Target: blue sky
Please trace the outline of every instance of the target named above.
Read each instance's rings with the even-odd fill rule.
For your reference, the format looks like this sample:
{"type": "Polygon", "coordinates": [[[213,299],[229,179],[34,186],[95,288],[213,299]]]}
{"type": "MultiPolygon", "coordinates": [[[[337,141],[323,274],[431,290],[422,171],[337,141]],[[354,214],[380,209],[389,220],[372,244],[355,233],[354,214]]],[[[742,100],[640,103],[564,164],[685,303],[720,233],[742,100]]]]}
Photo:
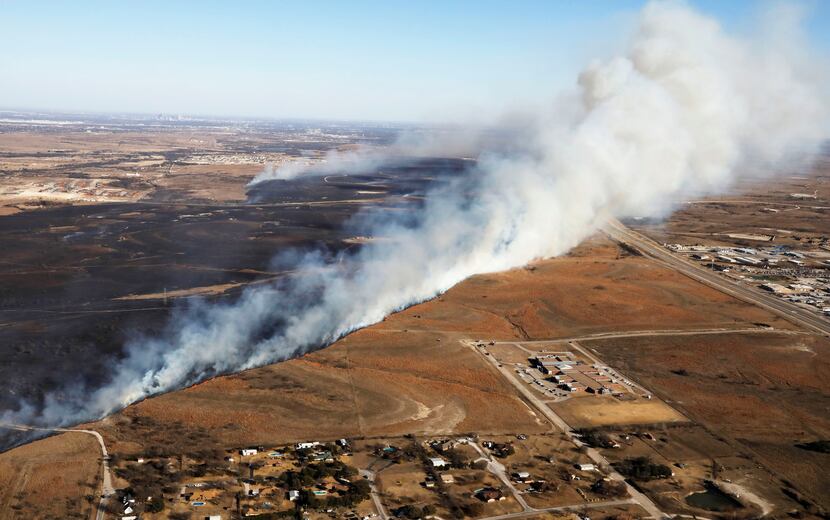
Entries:
{"type": "MultiPolygon", "coordinates": [[[[585,1],[481,0],[457,1],[229,1],[76,1],[0,0],[0,104],[2,108],[300,118],[395,120],[451,120],[488,112],[497,107],[519,107],[533,100],[543,99],[572,84],[579,69],[592,57],[601,56],[622,39],[643,2],[632,0],[585,1]]],[[[743,28],[759,3],[754,1],[702,0],[690,2],[731,28],[743,28]]],[[[830,2],[809,2],[807,28],[817,47],[830,49],[830,2]]]]}

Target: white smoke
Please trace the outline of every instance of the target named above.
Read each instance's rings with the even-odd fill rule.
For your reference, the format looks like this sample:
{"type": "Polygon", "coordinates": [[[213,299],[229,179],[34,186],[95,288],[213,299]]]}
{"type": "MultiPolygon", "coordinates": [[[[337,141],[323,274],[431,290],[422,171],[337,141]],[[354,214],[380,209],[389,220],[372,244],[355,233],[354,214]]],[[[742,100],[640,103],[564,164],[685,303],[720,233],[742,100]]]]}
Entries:
{"type": "Polygon", "coordinates": [[[248,185],[252,186],[270,180],[290,180],[299,176],[361,173],[370,172],[381,166],[397,159],[436,157],[471,157],[477,155],[481,147],[481,133],[467,129],[448,128],[440,131],[404,131],[390,146],[362,146],[345,150],[335,149],[328,151],[321,159],[311,160],[291,161],[275,166],[269,163],[248,185]]]}
{"type": "MultiPolygon", "coordinates": [[[[536,258],[563,254],[595,231],[608,216],[663,215],[683,193],[714,193],[727,187],[742,175],[767,173],[812,155],[827,135],[828,107],[826,83],[792,24],[765,30],[761,41],[727,35],[716,22],[679,3],[649,3],[624,54],[589,65],[579,77],[578,92],[563,96],[538,118],[527,154],[491,154],[480,157],[475,172],[468,178],[430,193],[422,210],[404,220],[366,218],[369,228],[362,234],[390,236],[396,240],[369,242],[357,254],[331,262],[311,255],[302,259],[303,274],[268,287],[248,289],[236,304],[196,304],[174,315],[168,333],[156,338],[137,338],[127,346],[127,356],[113,368],[112,382],[92,392],[79,388],[48,399],[45,409],[6,413],[5,419],[63,424],[101,416],[151,395],[185,386],[212,376],[282,360],[336,340],[348,332],[379,321],[392,312],[436,295],[471,275],[520,266],[536,258]]],[[[349,169],[351,159],[338,156],[326,163],[331,171],[349,169]]],[[[376,165],[388,160],[385,154],[372,152],[369,162],[376,165]]]]}

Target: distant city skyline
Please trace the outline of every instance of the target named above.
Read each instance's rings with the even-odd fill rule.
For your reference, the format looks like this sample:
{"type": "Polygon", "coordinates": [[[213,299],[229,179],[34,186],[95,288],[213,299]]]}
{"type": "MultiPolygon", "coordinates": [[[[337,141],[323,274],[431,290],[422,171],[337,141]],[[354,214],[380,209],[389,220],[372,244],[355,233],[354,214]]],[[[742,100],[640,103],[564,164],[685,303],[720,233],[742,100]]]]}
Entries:
{"type": "MultiPolygon", "coordinates": [[[[87,2],[1,1],[0,109],[104,113],[161,114],[246,118],[437,122],[485,120],[505,111],[526,109],[573,85],[580,69],[592,58],[607,56],[624,39],[644,1],[564,2],[527,1],[395,2],[372,1],[276,2],[87,2]]],[[[733,30],[747,30],[761,3],[745,0],[730,2],[704,0],[688,2],[733,30]]],[[[830,45],[830,2],[807,2],[805,25],[813,46],[826,53],[830,45]]]]}

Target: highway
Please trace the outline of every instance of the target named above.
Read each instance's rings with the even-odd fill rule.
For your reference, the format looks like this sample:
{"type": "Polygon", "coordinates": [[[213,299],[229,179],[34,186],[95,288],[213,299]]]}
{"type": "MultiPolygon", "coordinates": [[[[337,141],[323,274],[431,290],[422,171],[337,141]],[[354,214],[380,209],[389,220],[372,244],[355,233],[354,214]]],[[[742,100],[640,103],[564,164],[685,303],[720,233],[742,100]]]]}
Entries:
{"type": "Polygon", "coordinates": [[[109,466],[109,457],[103,437],[97,431],[80,429],[48,428],[43,428],[17,424],[8,424],[0,423],[0,427],[8,428],[23,431],[73,432],[86,434],[94,436],[99,444],[102,454],[102,483],[101,498],[99,502],[96,514],[96,520],[104,520],[107,501],[115,492],[112,482],[111,472],[109,466]]]}
{"type": "Polygon", "coordinates": [[[611,238],[635,248],[647,256],[659,261],[686,276],[743,301],[759,306],[798,326],[830,337],[830,321],[821,316],[790,302],[783,300],[752,286],[741,284],[707,269],[683,257],[674,254],[658,243],[628,228],[616,219],[611,219],[604,230],[611,238]]]}

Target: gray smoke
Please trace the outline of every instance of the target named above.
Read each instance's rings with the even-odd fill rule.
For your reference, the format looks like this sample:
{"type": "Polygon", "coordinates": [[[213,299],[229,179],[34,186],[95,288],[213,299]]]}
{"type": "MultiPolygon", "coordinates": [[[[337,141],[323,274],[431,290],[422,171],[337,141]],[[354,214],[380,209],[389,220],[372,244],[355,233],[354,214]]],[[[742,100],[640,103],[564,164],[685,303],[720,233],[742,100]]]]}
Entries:
{"type": "MultiPolygon", "coordinates": [[[[464,180],[429,193],[423,209],[405,219],[365,218],[365,235],[382,235],[395,240],[369,242],[355,254],[333,262],[318,255],[304,256],[298,264],[302,273],[267,287],[249,288],[235,304],[194,304],[174,315],[167,333],[159,337],[136,338],[127,345],[127,355],[113,367],[111,383],[97,389],[72,388],[48,398],[45,409],[29,407],[3,415],[5,420],[51,424],[65,424],[100,417],[153,394],[173,390],[218,375],[283,360],[331,342],[353,330],[377,322],[390,313],[435,296],[469,276],[521,266],[534,259],[562,254],[596,231],[608,216],[659,216],[671,210],[672,202],[687,193],[716,193],[744,175],[767,174],[809,159],[827,135],[828,91],[816,57],[811,56],[789,11],[776,13],[774,26],[764,28],[762,40],[727,35],[718,23],[677,2],[655,2],[644,8],[627,48],[617,56],[590,64],[578,78],[578,88],[540,110],[522,154],[483,154],[474,173],[464,180]]],[[[349,168],[387,162],[387,154],[372,152],[369,156],[331,157],[325,168],[349,168]]]]}

